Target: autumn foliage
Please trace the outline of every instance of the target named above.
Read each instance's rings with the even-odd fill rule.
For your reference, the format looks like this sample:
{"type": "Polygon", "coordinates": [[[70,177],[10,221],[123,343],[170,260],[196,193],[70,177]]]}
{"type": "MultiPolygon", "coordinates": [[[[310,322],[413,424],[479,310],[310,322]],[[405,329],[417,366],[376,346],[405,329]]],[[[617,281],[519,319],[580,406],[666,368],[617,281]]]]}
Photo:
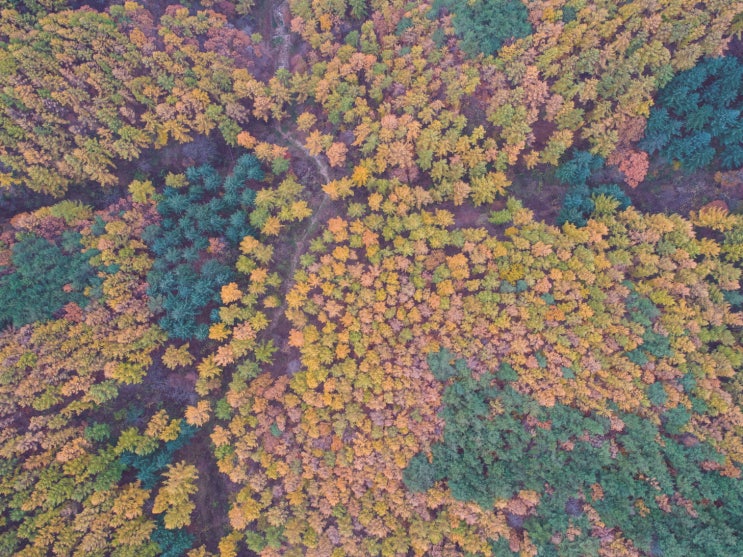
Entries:
{"type": "MultiPolygon", "coordinates": [[[[506,211],[511,224],[501,240],[480,229],[446,230],[447,215],[422,210],[375,212],[356,220],[331,219],[314,261],[294,276],[297,281],[287,299],[287,314],[294,325],[289,342],[301,352],[302,369],[290,378],[261,375],[246,385],[233,383],[227,396],[235,416],[212,433],[222,471],[243,487],[230,512],[231,526],[240,531],[268,531],[277,520],[288,525],[281,539],[281,553],[299,545],[312,554],[369,554],[391,548],[400,553],[463,552],[490,554],[490,544],[502,538],[512,550],[530,553],[540,546],[568,544],[572,529],[620,528],[616,535],[585,539],[595,550],[622,547],[627,551],[648,551],[637,525],[601,514],[622,505],[608,495],[619,487],[591,480],[594,491],[606,494],[588,508],[575,491],[577,515],[550,506],[562,530],[532,532],[525,537],[512,527],[510,516],[537,516],[543,486],[526,482],[508,489],[501,481],[473,477],[471,488],[462,484],[467,469],[424,472],[431,452],[450,421],[437,410],[464,391],[443,391],[440,382],[455,374],[476,381],[495,398],[479,403],[478,418],[499,423],[499,413],[509,412],[503,395],[525,416],[527,440],[537,431],[555,431],[554,451],[582,450],[556,420],[572,420],[570,412],[603,416],[606,430],[644,437],[641,421],[663,426],[670,440],[694,439],[708,446],[709,455],[696,464],[721,481],[712,489],[727,490],[725,477],[738,477],[741,445],[735,430],[740,411],[721,378],[733,373],[729,359],[714,355],[740,353],[732,339],[742,320],[721,295],[739,289],[739,270],[712,256],[681,217],[644,216],[631,209],[618,213],[609,198],[602,198],[595,217],[582,230],[568,224],[561,230],[532,221],[531,213],[512,200],[506,211]],[[449,350],[439,366],[450,366],[451,373],[432,367],[431,358],[440,349],[449,350]],[[690,287],[701,282],[717,284],[719,295],[690,287]],[[395,239],[363,243],[369,232],[395,239]],[[457,357],[466,367],[449,365],[457,357]],[[513,386],[499,396],[505,382],[513,386]],[[448,487],[435,482],[449,477],[448,487]],[[731,344],[715,344],[725,336],[731,344]]],[[[679,485],[648,504],[660,521],[678,520],[689,497],[679,485]]],[[[728,528],[716,547],[734,547],[736,536],[728,528]]],[[[610,450],[605,457],[623,470],[627,469],[610,450]]],[[[684,539],[670,537],[664,541],[673,547],[684,539]]]]}
{"type": "Polygon", "coordinates": [[[740,8],[735,2],[553,0],[311,1],[204,0],[172,6],[155,2],[83,5],[65,0],[0,0],[0,541],[0,555],[149,557],[534,556],[738,555],[741,538],[743,258],[740,8]]]}

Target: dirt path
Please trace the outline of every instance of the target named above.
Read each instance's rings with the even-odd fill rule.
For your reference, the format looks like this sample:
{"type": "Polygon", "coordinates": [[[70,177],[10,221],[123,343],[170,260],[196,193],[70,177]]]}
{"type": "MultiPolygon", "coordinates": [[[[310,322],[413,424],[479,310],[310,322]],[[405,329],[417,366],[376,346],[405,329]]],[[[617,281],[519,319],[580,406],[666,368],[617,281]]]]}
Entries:
{"type": "MultiPolygon", "coordinates": [[[[307,252],[310,241],[319,226],[331,216],[332,201],[319,188],[312,196],[310,203],[313,212],[302,233],[295,241],[288,253],[280,254],[288,257],[289,264],[282,282],[282,298],[284,298],[294,284],[293,278],[302,255],[307,252]]],[[[290,11],[287,0],[283,0],[274,5],[271,12],[274,27],[271,40],[271,46],[274,51],[277,68],[289,69],[291,52],[294,36],[287,28],[290,11]]],[[[318,155],[312,155],[304,144],[278,125],[275,130],[282,139],[307,159],[312,160],[322,179],[321,186],[332,181],[330,170],[326,162],[318,155]]],[[[285,316],[286,300],[276,309],[268,329],[269,334],[279,340],[281,352],[288,353],[287,336],[289,324],[285,316]]]]}
{"type": "Polygon", "coordinates": [[[276,129],[282,138],[300,151],[304,153],[307,158],[313,160],[325,182],[326,183],[332,181],[329,168],[323,159],[318,155],[311,155],[305,145],[280,128],[276,129]]]}
{"type": "Polygon", "coordinates": [[[278,50],[276,54],[277,68],[289,69],[290,55],[293,42],[293,35],[287,29],[287,21],[289,10],[288,2],[285,0],[273,6],[272,15],[275,26],[272,36],[272,44],[278,44],[278,50]]]}
{"type": "MultiPolygon", "coordinates": [[[[277,251],[277,263],[286,262],[284,268],[280,271],[282,278],[281,297],[284,298],[294,285],[294,276],[302,255],[308,251],[310,242],[322,225],[330,218],[339,211],[340,207],[335,203],[322,191],[321,186],[332,180],[330,169],[325,161],[318,155],[311,155],[308,149],[289,132],[277,127],[276,131],[281,138],[315,166],[321,182],[311,189],[312,193],[309,203],[313,214],[304,224],[303,229],[293,241],[289,237],[277,251]]],[[[287,304],[285,300],[275,311],[267,329],[269,336],[280,350],[275,354],[272,372],[281,374],[294,372],[292,358],[296,359],[296,352],[287,345],[290,324],[286,316],[287,304]]]]}

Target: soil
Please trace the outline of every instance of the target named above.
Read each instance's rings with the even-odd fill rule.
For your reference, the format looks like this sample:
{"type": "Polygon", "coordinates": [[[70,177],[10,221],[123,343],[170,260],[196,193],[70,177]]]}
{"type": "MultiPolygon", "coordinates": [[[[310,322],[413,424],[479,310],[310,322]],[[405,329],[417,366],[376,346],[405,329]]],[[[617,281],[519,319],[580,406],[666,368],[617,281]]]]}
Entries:
{"type": "Polygon", "coordinates": [[[532,171],[515,174],[511,177],[512,183],[507,193],[521,200],[523,204],[534,212],[534,219],[554,224],[561,207],[565,193],[566,187],[554,177],[554,169],[550,168],[542,172],[532,171]]]}
{"type": "Polygon", "coordinates": [[[704,169],[690,174],[675,170],[667,164],[654,163],[650,169],[645,181],[636,189],[628,192],[635,206],[641,211],[651,213],[677,213],[687,216],[690,211],[697,210],[704,205],[713,201],[720,200],[724,201],[732,212],[738,212],[743,211],[743,188],[722,188],[714,179],[715,170],[704,169]]]}
{"type": "MultiPolygon", "coordinates": [[[[651,165],[646,178],[637,188],[633,189],[623,183],[621,173],[610,168],[603,171],[596,177],[596,186],[600,183],[616,183],[625,191],[632,201],[634,207],[643,212],[652,213],[677,213],[685,216],[710,202],[718,200],[723,200],[732,212],[743,212],[743,187],[723,188],[714,180],[715,170],[706,169],[691,173],[686,173],[660,161],[655,161],[651,165]]],[[[521,200],[524,205],[534,211],[534,219],[554,224],[559,213],[567,187],[554,177],[554,168],[549,168],[541,171],[537,170],[515,174],[512,178],[512,183],[508,193],[521,200]]]]}
{"type": "Polygon", "coordinates": [[[202,427],[185,447],[174,456],[174,463],[183,458],[196,465],[198,470],[197,491],[194,498],[195,508],[189,532],[198,540],[197,544],[205,544],[211,551],[216,551],[221,538],[229,529],[229,523],[226,510],[229,509],[229,495],[237,489],[225,475],[220,472],[212,453],[211,442],[208,429],[202,427]]]}
{"type": "Polygon", "coordinates": [[[505,207],[505,202],[502,200],[498,200],[492,204],[476,206],[468,200],[460,205],[455,205],[450,202],[442,204],[439,208],[449,211],[454,216],[454,225],[450,228],[454,229],[471,228],[484,228],[491,236],[499,236],[500,232],[496,226],[489,222],[489,217],[492,211],[499,210],[505,207]]]}

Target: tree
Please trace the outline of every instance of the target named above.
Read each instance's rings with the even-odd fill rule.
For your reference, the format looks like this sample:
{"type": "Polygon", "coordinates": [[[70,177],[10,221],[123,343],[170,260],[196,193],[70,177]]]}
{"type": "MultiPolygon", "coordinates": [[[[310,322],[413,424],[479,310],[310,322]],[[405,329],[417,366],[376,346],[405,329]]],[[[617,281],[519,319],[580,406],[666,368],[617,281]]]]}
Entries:
{"type": "Polygon", "coordinates": [[[572,150],[570,159],[560,165],[555,172],[555,176],[562,182],[569,185],[579,186],[587,183],[592,174],[601,168],[604,164],[603,158],[592,154],[586,151],[572,150]]]}
{"type": "MultiPolygon", "coordinates": [[[[446,423],[442,442],[432,446],[433,462],[421,452],[411,459],[403,474],[407,486],[414,491],[427,491],[438,480],[445,479],[455,498],[475,501],[485,509],[490,509],[495,499],[510,499],[512,512],[523,515],[523,503],[514,504],[514,498],[525,492],[537,493],[549,485],[549,496],[536,499],[535,514],[523,523],[532,540],[540,547],[565,544],[565,533],[574,517],[582,517],[585,502],[596,509],[607,527],[619,527],[625,536],[643,551],[654,551],[654,546],[665,552],[699,551],[705,554],[716,551],[729,552],[738,544],[734,533],[735,509],[743,499],[743,493],[732,478],[723,479],[715,473],[699,473],[704,459],[720,459],[709,446],[686,447],[655,426],[635,415],[618,413],[622,427],[612,439],[621,450],[612,456],[608,435],[612,427],[609,419],[583,413],[560,404],[547,408],[534,404],[507,384],[503,389],[492,388],[494,377],[487,374],[476,380],[466,367],[456,366],[459,370],[456,380],[445,388],[442,415],[446,423]],[[721,512],[707,498],[718,489],[723,489],[733,506],[721,512]],[[680,505],[668,505],[669,498],[675,495],[696,502],[693,525],[688,520],[687,509],[680,505]],[[691,538],[683,532],[690,527],[701,534],[691,538]],[[536,424],[530,432],[523,426],[527,423],[536,424]],[[496,416],[490,415],[493,407],[499,408],[496,416]],[[655,442],[663,434],[663,444],[655,442]]],[[[647,390],[654,404],[662,405],[668,399],[660,383],[655,383],[647,390]]],[[[590,542],[585,531],[578,534],[590,542]]]]}
{"type": "Polygon", "coordinates": [[[618,167],[620,171],[624,174],[626,183],[632,188],[636,188],[645,178],[649,166],[649,162],[647,153],[640,151],[631,151],[626,153],[622,153],[621,159],[619,160],[618,167]]]}
{"type": "Polygon", "coordinates": [[[454,13],[454,25],[457,32],[462,41],[461,47],[469,56],[473,57],[480,53],[487,55],[494,54],[506,40],[525,37],[533,31],[528,19],[528,12],[523,2],[512,0],[479,0],[475,3],[461,2],[457,0],[447,0],[439,3],[454,13]]]}
{"type": "Polygon", "coordinates": [[[190,496],[198,490],[195,484],[198,478],[198,472],[195,466],[187,464],[184,460],[173,465],[169,465],[163,475],[166,479],[159,491],[154,501],[153,512],[157,514],[164,513],[164,520],[165,528],[171,530],[190,525],[191,520],[191,514],[196,505],[190,500],[190,496]]]}
{"type": "Polygon", "coordinates": [[[12,248],[12,268],[1,269],[7,272],[0,277],[0,326],[11,324],[16,327],[36,321],[42,321],[50,318],[67,304],[73,302],[84,308],[90,299],[85,294],[85,288],[99,286],[100,282],[88,261],[96,253],[91,250],[84,250],[80,243],[80,234],[68,229],[55,243],[32,234],[25,234],[12,248]]]}
{"type": "Polygon", "coordinates": [[[187,343],[177,348],[171,344],[166,349],[162,357],[163,364],[169,369],[174,369],[178,367],[187,366],[191,364],[194,359],[189,350],[189,344],[187,343]]]}
{"type": "Polygon", "coordinates": [[[234,301],[241,291],[233,281],[235,271],[226,263],[230,256],[235,257],[235,250],[243,239],[256,233],[249,222],[248,212],[255,204],[256,192],[247,185],[264,179],[264,174],[256,157],[245,154],[238,159],[231,174],[223,180],[212,166],[191,167],[185,172],[190,187],[177,189],[166,187],[156,210],[164,217],[160,223],[149,228],[146,238],[156,256],[152,269],[148,276],[148,293],[165,312],[160,324],[174,337],[184,339],[194,338],[206,339],[209,327],[198,320],[209,306],[220,301],[234,301]],[[207,237],[217,238],[233,252],[213,251],[207,237]]]}
{"type": "MultiPolygon", "coordinates": [[[[132,3],[110,7],[102,13],[92,9],[72,9],[26,17],[10,4],[0,26],[0,42],[4,63],[0,84],[5,92],[0,108],[0,185],[17,192],[19,184],[33,191],[61,197],[73,184],[79,187],[91,181],[105,188],[118,183],[115,167],[119,160],[134,160],[148,147],[164,147],[169,140],[189,144],[197,134],[205,136],[217,128],[226,142],[234,146],[251,113],[266,119],[270,113],[280,118],[288,93],[275,82],[276,96],[245,69],[258,53],[249,36],[227,24],[227,18],[207,9],[191,16],[176,7],[167,9],[158,22],[143,6],[132,3]]],[[[134,191],[138,202],[144,193],[134,191]]],[[[245,145],[249,137],[239,137],[245,145]]]]}
{"type": "Polygon", "coordinates": [[[346,158],[347,148],[345,144],[341,142],[334,142],[327,150],[327,154],[330,165],[334,167],[340,166],[344,163],[346,158]]]}
{"type": "Polygon", "coordinates": [[[728,57],[704,59],[694,67],[678,74],[659,92],[657,101],[651,111],[645,136],[640,145],[651,154],[658,152],[669,161],[678,161],[685,170],[692,171],[708,166],[717,156],[720,166],[724,169],[738,168],[743,161],[743,127],[740,116],[743,105],[743,66],[735,57],[728,57]]]}

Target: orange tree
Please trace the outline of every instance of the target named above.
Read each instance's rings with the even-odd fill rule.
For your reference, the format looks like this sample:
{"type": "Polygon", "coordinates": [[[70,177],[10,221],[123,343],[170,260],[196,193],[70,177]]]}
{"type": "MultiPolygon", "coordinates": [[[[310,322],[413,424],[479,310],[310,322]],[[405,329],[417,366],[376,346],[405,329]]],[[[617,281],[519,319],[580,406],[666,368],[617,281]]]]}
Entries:
{"type": "MultiPolygon", "coordinates": [[[[484,229],[454,229],[452,214],[417,201],[408,186],[390,184],[392,201],[370,200],[370,207],[353,218],[333,217],[306,255],[286,300],[290,344],[301,353],[301,369],[292,375],[244,373],[232,379],[211,434],[220,469],[241,487],[228,514],[233,529],[245,534],[248,547],[265,555],[362,555],[491,553],[498,543],[530,555],[576,539],[607,553],[634,554],[651,551],[631,523],[618,522],[601,502],[600,489],[614,502],[616,484],[596,482],[594,495],[577,494],[574,504],[582,517],[559,517],[559,527],[524,532],[521,526],[551,492],[528,485],[495,491],[484,499],[467,496],[439,480],[450,475],[432,473],[412,491],[403,482],[411,464],[425,465],[454,414],[440,413],[443,387],[432,370],[429,355],[447,349],[443,365],[458,357],[467,365],[456,372],[497,390],[507,382],[513,394],[508,401],[485,397],[477,419],[494,420],[514,403],[527,436],[559,427],[556,408],[595,418],[607,426],[592,435],[590,425],[561,439],[555,450],[570,452],[593,435],[619,436],[616,446],[606,441],[610,465],[625,451],[639,463],[630,441],[661,429],[672,443],[703,443],[708,453],[688,472],[724,482],[741,474],[740,393],[732,379],[742,357],[736,334],[743,321],[725,299],[739,288],[740,270],[716,254],[720,244],[696,237],[692,223],[678,216],[643,215],[631,208],[618,213],[616,200],[597,196],[594,216],[583,229],[567,223],[560,229],[533,221],[531,212],[513,200],[492,218],[502,232],[496,236],[484,229]]],[[[713,512],[711,500],[693,495],[680,484],[654,491],[654,477],[645,477],[641,483],[654,500],[627,502],[626,512],[670,513],[682,520],[698,511],[713,512]]],[[[731,232],[739,219],[725,215],[731,232]]],[[[204,380],[218,375],[204,366],[204,380]]]]}

